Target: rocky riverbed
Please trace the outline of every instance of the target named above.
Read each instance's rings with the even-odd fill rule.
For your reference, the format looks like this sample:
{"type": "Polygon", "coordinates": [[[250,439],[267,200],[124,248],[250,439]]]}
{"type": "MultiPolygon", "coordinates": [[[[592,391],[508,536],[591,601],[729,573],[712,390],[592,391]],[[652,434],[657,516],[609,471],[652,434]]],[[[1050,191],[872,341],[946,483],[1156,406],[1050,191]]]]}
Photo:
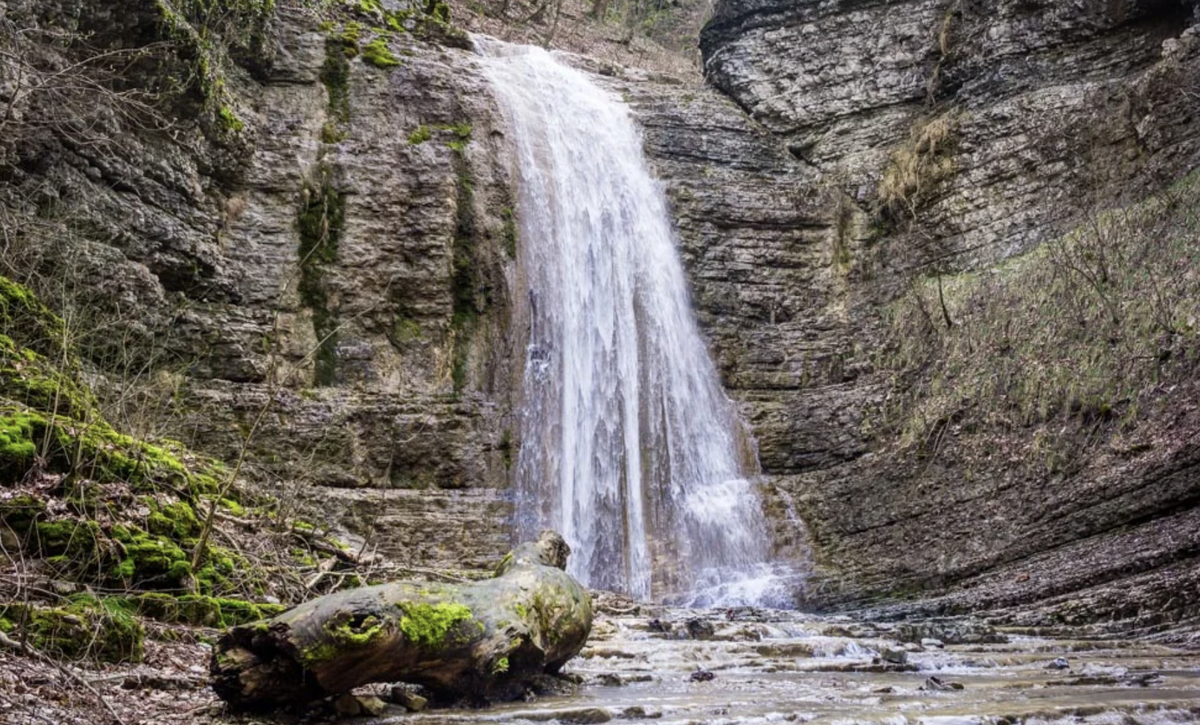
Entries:
{"type": "Polygon", "coordinates": [[[637,722],[742,725],[784,722],[850,725],[1048,725],[1052,724],[1125,725],[1200,722],[1200,648],[1170,646],[1144,641],[1086,638],[1018,629],[997,629],[979,621],[950,619],[881,624],[847,616],[821,617],[794,612],[743,609],[698,610],[630,605],[607,608],[603,600],[587,647],[564,670],[567,679],[549,682],[525,701],[480,708],[426,708],[410,713],[402,703],[423,705],[410,690],[381,686],[355,691],[380,715],[345,716],[346,702],[307,706],[298,712],[253,716],[234,714],[212,694],[205,675],[208,652],[204,632],[157,634],[146,646],[146,661],[138,665],[109,665],[98,671],[62,667],[0,651],[0,721],[21,725],[28,723],[187,723],[191,725],[295,725],[338,722],[371,725],[414,725],[637,722]]]}
{"type": "Polygon", "coordinates": [[[968,620],[943,620],[912,624],[879,624],[842,617],[817,617],[791,612],[642,608],[635,613],[600,616],[587,647],[566,671],[582,681],[576,692],[475,711],[438,711],[428,714],[384,716],[387,723],[560,722],[653,721],[659,723],[840,723],[970,725],[1021,723],[1180,723],[1200,721],[1200,652],[1130,641],[1047,637],[1031,631],[1002,631],[968,620]]]}

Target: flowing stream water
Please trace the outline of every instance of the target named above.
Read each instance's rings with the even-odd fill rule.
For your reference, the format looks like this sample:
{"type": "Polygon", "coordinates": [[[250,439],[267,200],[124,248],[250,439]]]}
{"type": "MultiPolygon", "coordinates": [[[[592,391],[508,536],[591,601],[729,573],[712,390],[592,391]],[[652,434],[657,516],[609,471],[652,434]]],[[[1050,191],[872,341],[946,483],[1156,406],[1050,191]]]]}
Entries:
{"type": "Polygon", "coordinates": [[[531,540],[542,527],[560,531],[573,548],[570,572],[590,587],[624,592],[640,600],[666,600],[713,604],[748,603],[787,605],[787,593],[767,564],[769,541],[753,479],[757,464],[752,443],[722,388],[694,318],[663,192],[647,168],[638,131],[624,103],[542,49],[476,38],[483,66],[505,113],[519,171],[519,271],[523,306],[517,319],[528,331],[517,477],[518,536],[531,540]]]}
{"type": "Polygon", "coordinates": [[[399,725],[580,724],[612,721],[661,725],[768,725],[774,723],[808,723],[819,725],[1175,725],[1200,722],[1200,652],[1144,642],[1082,637],[1077,633],[993,628],[977,620],[929,620],[917,623],[895,624],[744,608],[715,611],[644,605],[615,615],[599,614],[582,655],[568,663],[566,673],[582,682],[573,693],[545,694],[530,702],[508,703],[480,711],[446,710],[386,719],[384,723],[399,725]]]}

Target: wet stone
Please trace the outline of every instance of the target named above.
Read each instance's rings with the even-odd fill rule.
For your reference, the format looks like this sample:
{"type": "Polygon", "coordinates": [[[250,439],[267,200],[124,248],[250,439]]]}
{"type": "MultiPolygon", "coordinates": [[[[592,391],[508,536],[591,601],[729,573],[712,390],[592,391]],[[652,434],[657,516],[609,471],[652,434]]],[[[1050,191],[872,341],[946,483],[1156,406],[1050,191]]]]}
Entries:
{"type": "Polygon", "coordinates": [[[1065,670],[1070,669],[1070,663],[1065,657],[1059,657],[1046,665],[1044,669],[1057,670],[1065,670]]]}
{"type": "Polygon", "coordinates": [[[689,636],[693,639],[705,639],[712,638],[715,633],[715,628],[712,622],[699,618],[692,618],[687,620],[686,625],[686,629],[689,636]]]}

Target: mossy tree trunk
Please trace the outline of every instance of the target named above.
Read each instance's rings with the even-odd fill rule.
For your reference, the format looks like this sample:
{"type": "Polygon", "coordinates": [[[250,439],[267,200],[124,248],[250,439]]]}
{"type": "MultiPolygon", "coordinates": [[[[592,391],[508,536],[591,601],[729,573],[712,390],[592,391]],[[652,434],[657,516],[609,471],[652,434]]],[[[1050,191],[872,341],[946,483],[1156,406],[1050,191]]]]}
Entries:
{"type": "Polygon", "coordinates": [[[230,629],[217,643],[211,664],[214,691],[235,706],[259,709],[301,704],[369,683],[400,681],[423,685],[445,698],[480,697],[503,699],[519,696],[530,677],[555,672],[582,648],[590,631],[592,618],[590,593],[564,571],[569,549],[558,534],[544,531],[537,543],[522,544],[505,557],[492,580],[460,585],[399,582],[334,593],[311,601],[271,619],[230,629]]]}

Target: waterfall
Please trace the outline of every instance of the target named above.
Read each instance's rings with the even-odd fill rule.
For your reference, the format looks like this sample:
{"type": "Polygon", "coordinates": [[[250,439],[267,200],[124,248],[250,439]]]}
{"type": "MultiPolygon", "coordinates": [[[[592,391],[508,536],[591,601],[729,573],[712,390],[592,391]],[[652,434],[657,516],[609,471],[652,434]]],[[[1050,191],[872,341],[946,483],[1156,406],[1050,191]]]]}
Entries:
{"type": "Polygon", "coordinates": [[[768,564],[769,538],[753,478],[757,464],[753,444],[720,384],[693,315],[663,191],[650,174],[643,155],[641,136],[623,103],[544,50],[476,38],[482,65],[504,112],[518,167],[518,324],[528,331],[520,420],[520,447],[516,462],[518,535],[529,539],[546,526],[560,531],[573,548],[570,572],[591,587],[620,591],[637,598],[701,604],[786,603],[768,564]]]}

